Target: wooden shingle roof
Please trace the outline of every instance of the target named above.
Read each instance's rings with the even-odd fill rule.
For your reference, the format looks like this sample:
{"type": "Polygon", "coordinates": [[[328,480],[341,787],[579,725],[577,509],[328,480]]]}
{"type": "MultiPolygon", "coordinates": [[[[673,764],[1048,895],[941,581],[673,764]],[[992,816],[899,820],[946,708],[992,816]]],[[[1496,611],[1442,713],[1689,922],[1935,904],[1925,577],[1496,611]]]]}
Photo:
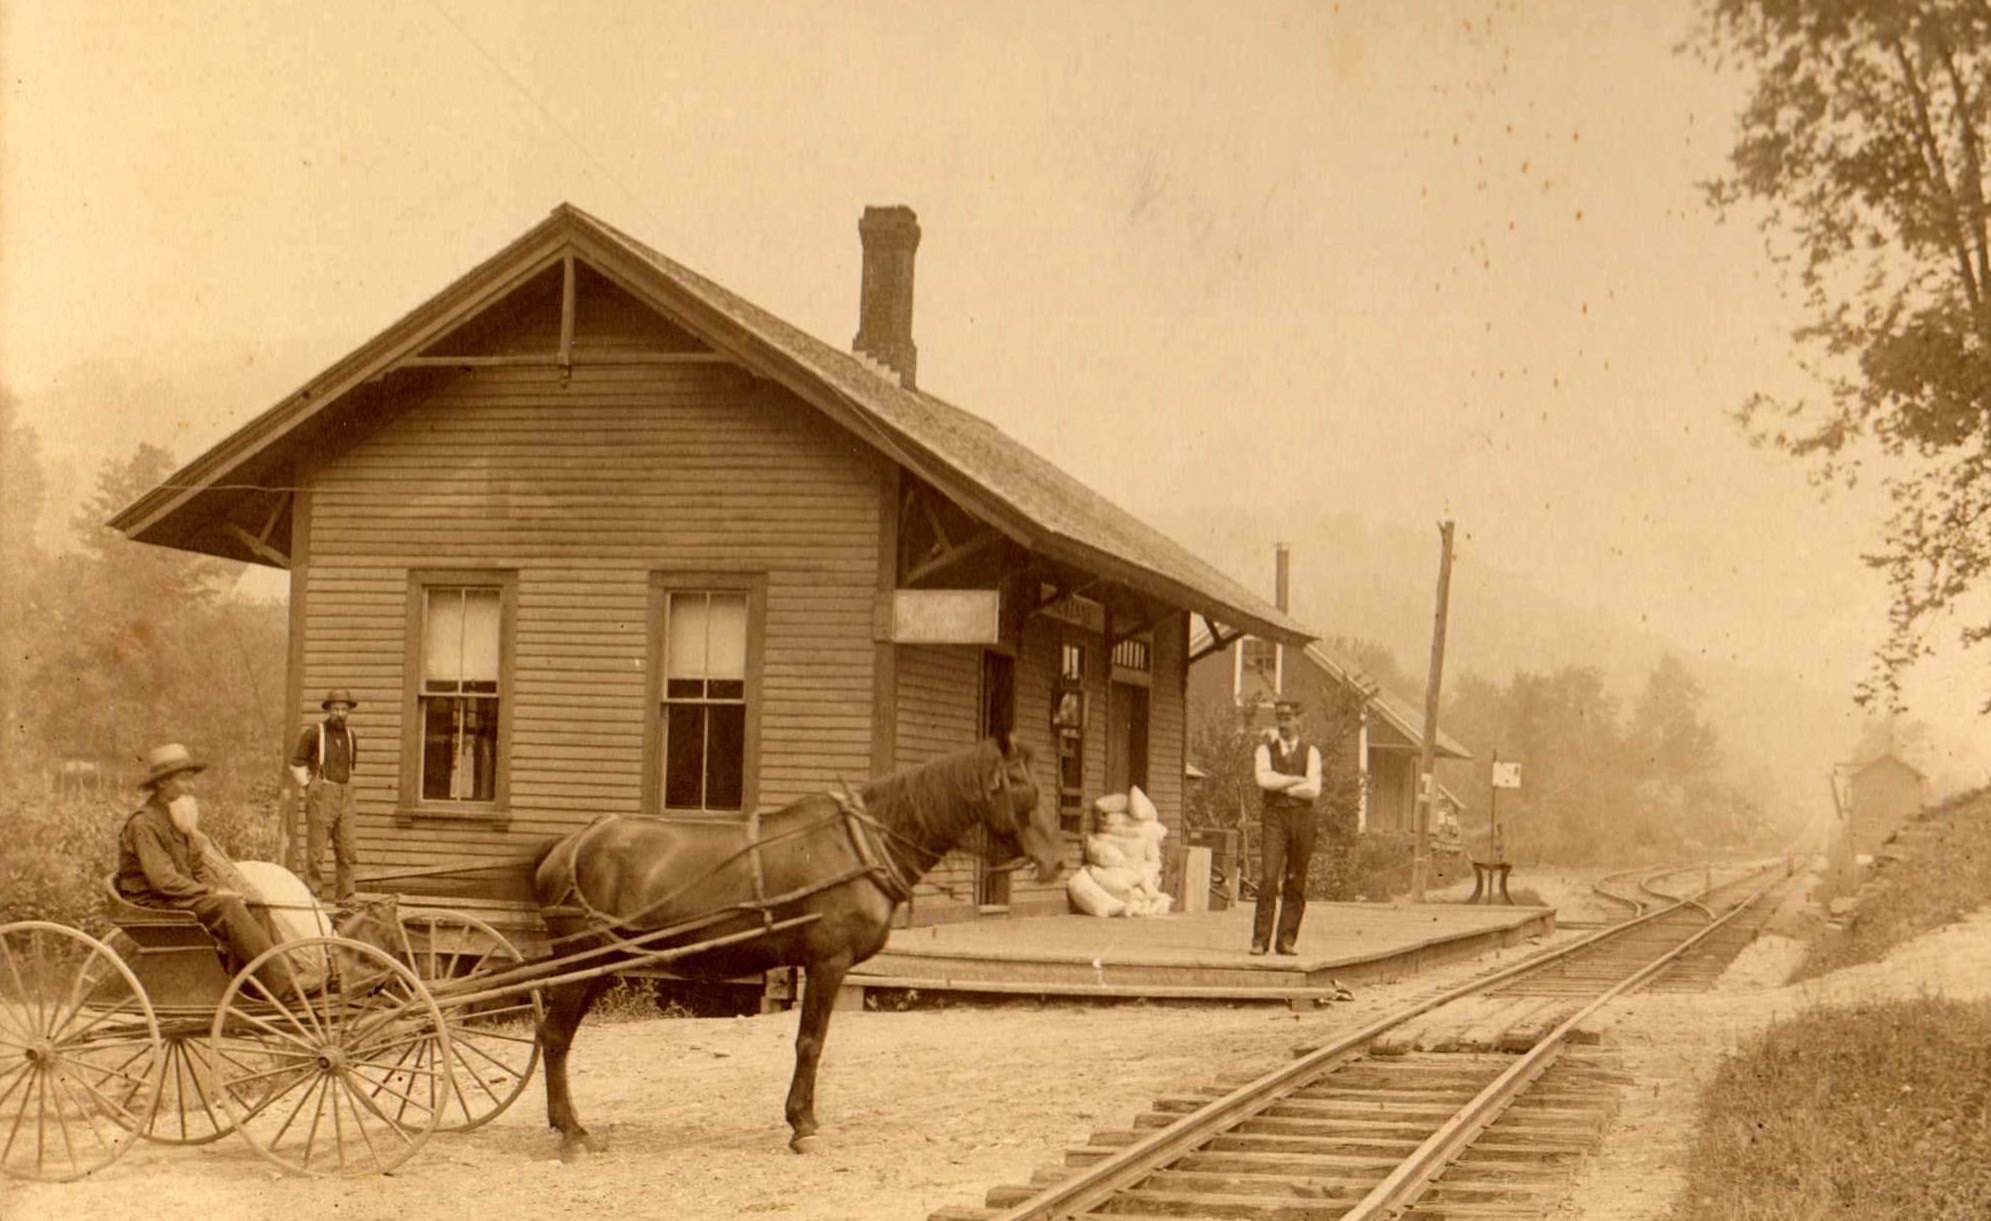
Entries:
{"type": "Polygon", "coordinates": [[[272,557],[244,550],[241,498],[283,460],[284,446],[315,420],[321,427],[344,401],[467,317],[571,253],[757,374],[786,387],[1025,547],[1226,625],[1299,646],[1316,635],[1183,547],[987,422],[931,394],[906,388],[860,357],[817,339],[592,215],[564,203],[545,221],[121,511],[109,524],[134,539],[262,563],[272,557]]]}

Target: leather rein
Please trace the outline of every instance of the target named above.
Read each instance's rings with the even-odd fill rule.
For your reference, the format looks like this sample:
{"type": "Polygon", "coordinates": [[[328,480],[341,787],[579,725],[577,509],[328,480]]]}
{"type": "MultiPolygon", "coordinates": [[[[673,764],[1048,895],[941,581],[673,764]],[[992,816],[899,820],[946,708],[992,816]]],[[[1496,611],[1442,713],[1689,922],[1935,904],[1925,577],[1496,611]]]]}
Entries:
{"type": "MultiPolygon", "coordinates": [[[[868,812],[862,794],[845,783],[826,794],[835,802],[836,811],[765,838],[760,835],[758,812],[748,815],[746,843],[697,877],[630,913],[610,913],[590,902],[580,885],[576,867],[588,839],[617,819],[616,815],[601,817],[584,829],[568,854],[566,887],[560,899],[542,910],[549,914],[580,914],[592,927],[552,939],[553,945],[629,928],[745,856],[751,863],[754,899],[732,905],[736,910],[758,912],[764,922],[772,924],[774,906],[803,899],[861,877],[868,877],[894,905],[910,901],[924,868],[915,874],[900,857],[934,855],[933,849],[883,824],[868,812]],[[771,897],[766,894],[761,848],[821,828],[830,818],[840,819],[857,858],[856,865],[801,890],[771,897]]],[[[1004,803],[1012,821],[1016,820],[1008,762],[999,758],[995,785],[984,801],[1004,803]]],[[[990,869],[1008,873],[1029,863],[1027,855],[990,869]]]]}

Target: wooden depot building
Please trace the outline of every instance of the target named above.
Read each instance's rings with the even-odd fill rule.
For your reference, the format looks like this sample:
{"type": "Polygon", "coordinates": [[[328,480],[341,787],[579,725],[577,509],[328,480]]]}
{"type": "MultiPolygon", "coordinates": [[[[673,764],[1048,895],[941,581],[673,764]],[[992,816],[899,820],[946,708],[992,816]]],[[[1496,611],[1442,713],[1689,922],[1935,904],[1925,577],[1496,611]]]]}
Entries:
{"type": "MultiPolygon", "coordinates": [[[[123,510],[111,524],[135,540],[287,569],[290,575],[289,729],[294,738],[329,687],[355,692],[362,885],[477,905],[477,888],[438,871],[517,860],[540,841],[607,814],[730,817],[929,759],[1006,725],[1037,753],[1039,782],[1075,837],[1091,799],[1139,783],[1180,830],[1191,623],[1219,649],[1243,633],[1300,648],[1311,632],[973,414],[917,389],[911,291],[919,228],[909,208],[866,209],[859,326],[852,353],[817,340],[594,217],[567,205],[123,510]]],[[[1065,908],[1064,889],[985,869],[979,852],[960,851],[933,872],[910,908],[914,923],[1065,908]]]]}

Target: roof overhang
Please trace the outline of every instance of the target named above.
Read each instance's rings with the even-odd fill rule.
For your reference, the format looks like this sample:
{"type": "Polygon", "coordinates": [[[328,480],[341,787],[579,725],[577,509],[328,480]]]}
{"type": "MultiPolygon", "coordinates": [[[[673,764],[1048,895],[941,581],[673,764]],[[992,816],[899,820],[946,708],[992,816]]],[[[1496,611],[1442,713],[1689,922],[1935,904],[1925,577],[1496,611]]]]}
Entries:
{"type": "Polygon", "coordinates": [[[108,524],[134,540],[278,567],[288,566],[288,518],[272,515],[272,506],[297,486],[296,468],[329,443],[364,433],[399,398],[412,378],[443,379],[449,369],[408,363],[458,324],[571,257],[584,259],[591,268],[751,373],[820,411],[879,454],[925,480],[1022,548],[1115,581],[1130,590],[1219,624],[1300,647],[1315,635],[1277,612],[1268,613],[1039,523],[915,437],[892,426],[820,371],[661,269],[646,246],[564,204],[545,220],[124,508],[108,524]]]}

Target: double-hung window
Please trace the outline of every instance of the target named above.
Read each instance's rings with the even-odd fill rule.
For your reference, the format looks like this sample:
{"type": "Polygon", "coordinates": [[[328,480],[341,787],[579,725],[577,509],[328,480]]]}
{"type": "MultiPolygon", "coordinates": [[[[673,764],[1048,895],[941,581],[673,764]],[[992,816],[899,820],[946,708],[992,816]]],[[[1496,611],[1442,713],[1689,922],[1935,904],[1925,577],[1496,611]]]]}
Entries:
{"type": "Polygon", "coordinates": [[[757,648],[760,596],[754,581],[738,578],[680,583],[659,578],[655,595],[658,684],[655,725],[657,809],[666,814],[744,812],[754,798],[757,648]]]}
{"type": "Polygon", "coordinates": [[[509,640],[515,582],[509,573],[411,573],[410,662],[416,676],[403,755],[403,804],[429,812],[487,811],[504,803],[509,640]]]}

